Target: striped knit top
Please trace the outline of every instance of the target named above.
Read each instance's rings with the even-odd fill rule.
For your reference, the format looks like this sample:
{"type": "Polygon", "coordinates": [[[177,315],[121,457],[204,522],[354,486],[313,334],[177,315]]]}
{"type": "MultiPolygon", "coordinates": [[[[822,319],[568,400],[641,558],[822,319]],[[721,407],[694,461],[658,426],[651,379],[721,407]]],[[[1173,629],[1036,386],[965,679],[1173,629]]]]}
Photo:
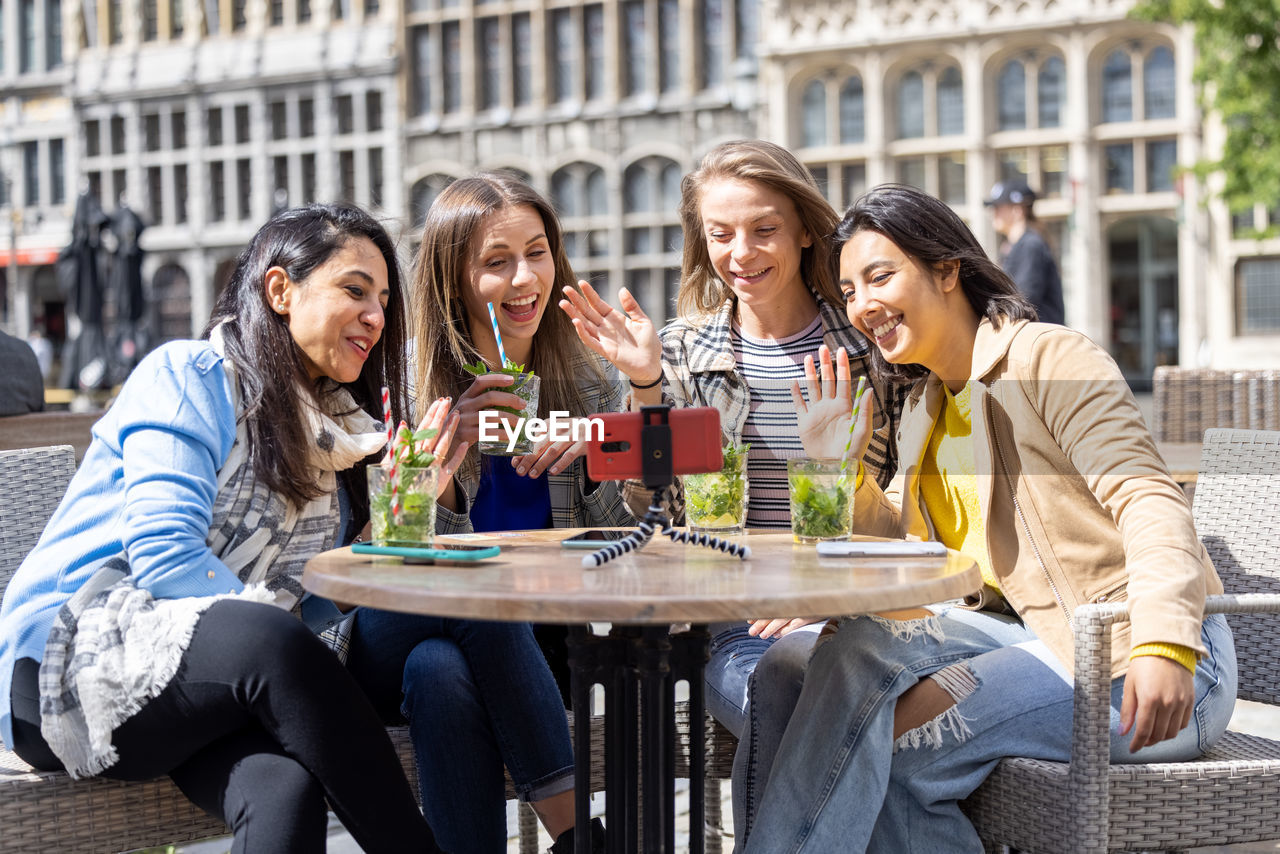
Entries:
{"type": "Polygon", "coordinates": [[[757,339],[743,333],[735,321],[732,326],[731,341],[738,370],[750,392],[749,411],[743,428],[741,442],[750,444],[747,468],[748,480],[747,527],[786,528],[791,525],[786,460],[805,455],[798,435],[797,414],[790,390],[793,382],[804,379],[804,356],[816,354],[823,341],[823,326],[819,315],[802,331],[782,339],[757,339]]]}

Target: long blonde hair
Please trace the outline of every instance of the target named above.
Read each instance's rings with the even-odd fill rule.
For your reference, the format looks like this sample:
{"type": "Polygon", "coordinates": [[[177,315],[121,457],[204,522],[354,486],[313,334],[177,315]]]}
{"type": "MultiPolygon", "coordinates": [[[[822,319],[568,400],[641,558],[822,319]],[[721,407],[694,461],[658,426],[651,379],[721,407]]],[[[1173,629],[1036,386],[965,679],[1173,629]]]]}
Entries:
{"type": "Polygon", "coordinates": [[[689,317],[714,313],[733,297],[732,291],[714,269],[707,250],[700,210],[702,190],[716,180],[735,179],[757,183],[792,199],[801,225],[812,239],[812,244],[801,251],[800,275],[805,284],[830,304],[839,306],[843,303],[836,285],[835,258],[830,241],[840,217],[822,194],[808,169],[787,150],[773,143],[762,140],[738,140],[720,144],[706,154],[698,168],[683,178],[679,211],[684,235],[681,283],[677,298],[677,309],[680,316],[689,317]]]}
{"type": "Polygon", "coordinates": [[[505,208],[530,207],[540,216],[554,263],[555,276],[533,344],[529,367],[541,378],[539,415],[558,409],[585,416],[585,403],[579,390],[584,363],[602,385],[605,381],[602,370],[577,336],[567,315],[558,306],[565,285],[576,282],[564,245],[561,228],[552,206],[529,185],[507,172],[488,172],[457,180],[440,193],[428,211],[412,274],[412,309],[417,359],[417,401],[422,402],[449,395],[456,401],[475,378],[462,367],[482,358],[472,338],[463,293],[469,285],[468,268],[476,236],[490,215],[505,208]]]}

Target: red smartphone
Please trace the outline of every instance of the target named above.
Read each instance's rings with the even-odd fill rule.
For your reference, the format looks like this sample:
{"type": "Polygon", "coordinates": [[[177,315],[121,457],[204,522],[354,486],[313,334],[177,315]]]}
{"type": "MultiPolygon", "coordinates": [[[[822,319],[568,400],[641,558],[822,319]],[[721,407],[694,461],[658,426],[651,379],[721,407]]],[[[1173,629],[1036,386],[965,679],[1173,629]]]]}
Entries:
{"type": "MultiPolygon", "coordinates": [[[[603,424],[602,439],[587,445],[587,468],[589,476],[595,481],[637,479],[643,477],[642,430],[651,429],[658,423],[656,414],[651,412],[604,413],[595,417],[603,424]]],[[[670,408],[668,417],[672,466],[672,473],[678,475],[719,471],[723,465],[719,410],[710,407],[670,408]]]]}

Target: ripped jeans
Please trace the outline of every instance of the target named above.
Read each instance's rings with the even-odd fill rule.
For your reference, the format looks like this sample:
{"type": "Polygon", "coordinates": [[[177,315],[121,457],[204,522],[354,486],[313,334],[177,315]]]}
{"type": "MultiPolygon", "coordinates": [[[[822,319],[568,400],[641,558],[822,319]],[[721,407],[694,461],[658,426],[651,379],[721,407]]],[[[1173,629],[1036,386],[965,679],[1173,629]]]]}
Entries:
{"type": "MultiPolygon", "coordinates": [[[[979,786],[1001,758],[1014,755],[1068,762],[1071,744],[1073,690],[1069,675],[1048,649],[1015,617],[934,605],[935,617],[898,622],[870,616],[845,619],[837,632],[819,643],[809,664],[799,699],[773,756],[758,753],[751,771],[767,782],[744,849],[749,854],[848,851],[893,852],[982,852],[981,842],[957,803],[979,786]],[[918,681],[930,676],[957,702],[944,713],[893,741],[896,699],[918,681]]],[[[1207,618],[1201,634],[1209,653],[1195,668],[1195,707],[1190,724],[1174,738],[1129,754],[1129,736],[1118,735],[1123,679],[1114,680],[1112,694],[1112,761],[1117,762],[1179,761],[1195,757],[1214,743],[1229,723],[1236,693],[1235,655],[1230,630],[1221,614],[1207,618]]]]}

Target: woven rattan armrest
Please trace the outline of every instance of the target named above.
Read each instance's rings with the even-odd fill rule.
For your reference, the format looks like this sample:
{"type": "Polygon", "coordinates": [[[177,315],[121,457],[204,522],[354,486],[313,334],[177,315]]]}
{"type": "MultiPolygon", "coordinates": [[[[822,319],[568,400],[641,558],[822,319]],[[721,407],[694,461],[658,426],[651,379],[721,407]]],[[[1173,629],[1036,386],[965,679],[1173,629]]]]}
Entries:
{"type": "MultiPolygon", "coordinates": [[[[1082,605],[1075,611],[1075,676],[1072,749],[1069,773],[1069,785],[1073,803],[1080,805],[1104,803],[1108,798],[1108,769],[1110,761],[1111,629],[1114,624],[1130,620],[1127,603],[1082,605]]],[[[1207,597],[1204,614],[1280,613],[1280,594],[1227,594],[1207,597]]],[[[1081,840],[1083,850],[1106,850],[1106,827],[1089,826],[1081,831],[1101,834],[1097,839],[1081,840]]]]}

